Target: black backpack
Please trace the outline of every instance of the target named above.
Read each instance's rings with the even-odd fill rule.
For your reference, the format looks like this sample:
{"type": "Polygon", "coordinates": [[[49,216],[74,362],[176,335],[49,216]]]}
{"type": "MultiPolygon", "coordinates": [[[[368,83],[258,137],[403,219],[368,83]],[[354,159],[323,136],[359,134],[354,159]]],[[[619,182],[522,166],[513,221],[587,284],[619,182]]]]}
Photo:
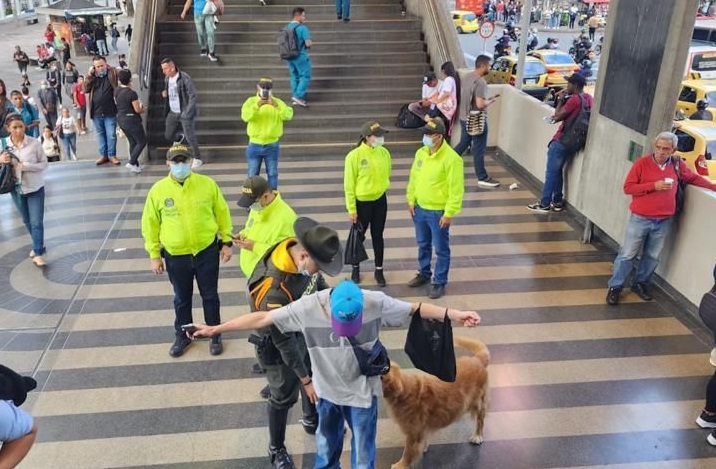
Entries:
{"type": "Polygon", "coordinates": [[[565,124],[564,131],[559,141],[570,152],[577,152],[585,147],[591,114],[591,108],[585,106],[585,102],[582,94],[578,94],[580,101],[580,109],[578,115],[565,124]]]}
{"type": "Polygon", "coordinates": [[[300,52],[298,41],[298,36],[296,30],[300,25],[292,27],[289,25],[279,31],[278,40],[278,45],[280,58],[284,60],[291,60],[295,59],[299,56],[300,52]]]}
{"type": "Polygon", "coordinates": [[[411,129],[423,127],[425,125],[425,121],[420,118],[416,115],[411,112],[408,108],[409,104],[404,104],[400,110],[395,124],[397,128],[411,129]]]}

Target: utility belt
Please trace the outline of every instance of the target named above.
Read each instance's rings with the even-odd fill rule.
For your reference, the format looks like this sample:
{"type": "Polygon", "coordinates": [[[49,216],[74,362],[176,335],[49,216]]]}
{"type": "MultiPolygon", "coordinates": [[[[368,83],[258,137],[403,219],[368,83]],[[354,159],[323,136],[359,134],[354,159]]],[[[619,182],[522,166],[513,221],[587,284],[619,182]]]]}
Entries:
{"type": "Polygon", "coordinates": [[[249,343],[255,345],[257,355],[262,365],[280,365],[284,363],[280,352],[274,344],[270,333],[267,333],[260,336],[256,334],[251,334],[248,339],[249,343]]]}

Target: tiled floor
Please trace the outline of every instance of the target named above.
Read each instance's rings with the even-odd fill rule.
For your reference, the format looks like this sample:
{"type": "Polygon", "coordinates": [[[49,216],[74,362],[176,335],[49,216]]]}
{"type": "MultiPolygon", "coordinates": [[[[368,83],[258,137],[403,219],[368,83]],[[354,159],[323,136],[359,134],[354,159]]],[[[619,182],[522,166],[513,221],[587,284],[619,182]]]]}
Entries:
{"type": "MultiPolygon", "coordinates": [[[[171,359],[167,353],[172,337],[171,289],[166,277],[151,275],[141,239],[139,221],[146,191],[166,170],[157,164],[136,177],[119,168],[96,168],[93,164],[53,165],[48,174],[46,225],[49,266],[41,272],[28,261],[29,239],[6,197],[0,207],[0,320],[0,361],[22,372],[34,373],[41,385],[28,404],[40,426],[39,440],[21,467],[31,469],[168,468],[266,468],[265,404],[258,395],[265,379],[250,373],[254,353],[244,333],[227,335],[225,354],[211,358],[205,342],[194,345],[182,359],[171,359]]],[[[422,468],[499,469],[587,467],[683,469],[716,467],[716,448],[710,447],[693,420],[701,407],[706,381],[713,371],[708,362],[708,346],[689,330],[695,325],[661,294],[652,304],[628,294],[616,309],[604,305],[605,287],[614,254],[598,243],[584,246],[567,214],[535,215],[523,209],[535,196],[526,190],[507,191],[514,178],[493,162],[489,170],[504,183],[498,191],[477,190],[469,170],[464,209],[451,229],[453,260],[448,295],[438,302],[455,307],[478,309],[484,320],[480,328],[455,332],[481,338],[491,347],[491,405],[485,428],[486,441],[480,448],[469,445],[470,425],[467,418],[433,436],[422,468]]],[[[316,163],[282,160],[279,189],[298,212],[334,226],[344,238],[348,227],[342,199],[342,160],[338,158],[316,163]]],[[[394,296],[422,301],[426,299],[404,285],[416,270],[414,234],[403,199],[410,157],[395,157],[386,239],[386,290],[394,296]]],[[[202,171],[218,180],[231,204],[236,227],[242,225],[245,215],[235,205],[245,169],[243,163],[210,163],[202,171]]],[[[237,262],[221,267],[222,318],[227,319],[247,311],[237,262]]],[[[400,457],[402,436],[381,404],[378,438],[378,468],[386,468],[400,457]]],[[[312,467],[313,438],[303,434],[294,411],[288,433],[289,448],[303,468],[312,467]]],[[[381,337],[395,360],[405,367],[410,365],[402,350],[406,330],[386,330],[381,337]]],[[[370,264],[365,266],[366,288],[373,288],[370,264]]]]}

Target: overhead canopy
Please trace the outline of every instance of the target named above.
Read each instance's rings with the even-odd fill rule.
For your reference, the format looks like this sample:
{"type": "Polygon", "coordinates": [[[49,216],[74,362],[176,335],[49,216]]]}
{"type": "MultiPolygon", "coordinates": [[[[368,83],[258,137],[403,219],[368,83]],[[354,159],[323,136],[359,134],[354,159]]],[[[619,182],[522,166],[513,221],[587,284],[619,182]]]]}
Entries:
{"type": "Polygon", "coordinates": [[[110,7],[98,5],[91,1],[87,0],[62,0],[49,6],[37,7],[36,11],[41,14],[45,14],[55,16],[63,16],[68,19],[80,16],[107,15],[122,14],[122,10],[115,7],[110,7]]]}

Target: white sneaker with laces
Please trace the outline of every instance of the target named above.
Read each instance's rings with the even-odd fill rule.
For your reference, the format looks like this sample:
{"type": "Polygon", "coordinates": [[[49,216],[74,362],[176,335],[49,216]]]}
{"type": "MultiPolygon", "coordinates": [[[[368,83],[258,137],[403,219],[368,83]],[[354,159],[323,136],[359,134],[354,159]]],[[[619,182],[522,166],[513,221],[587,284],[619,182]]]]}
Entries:
{"type": "Polygon", "coordinates": [[[487,178],[489,179],[482,180],[478,180],[477,184],[479,187],[494,188],[499,186],[500,184],[498,181],[492,178],[487,178]]]}
{"type": "Polygon", "coordinates": [[[716,367],[716,347],[714,347],[711,352],[710,355],[710,364],[715,367],[716,367]]]}
{"type": "Polygon", "coordinates": [[[191,169],[194,170],[198,169],[199,168],[203,165],[203,161],[201,159],[195,158],[194,158],[191,164],[191,169]]]}

